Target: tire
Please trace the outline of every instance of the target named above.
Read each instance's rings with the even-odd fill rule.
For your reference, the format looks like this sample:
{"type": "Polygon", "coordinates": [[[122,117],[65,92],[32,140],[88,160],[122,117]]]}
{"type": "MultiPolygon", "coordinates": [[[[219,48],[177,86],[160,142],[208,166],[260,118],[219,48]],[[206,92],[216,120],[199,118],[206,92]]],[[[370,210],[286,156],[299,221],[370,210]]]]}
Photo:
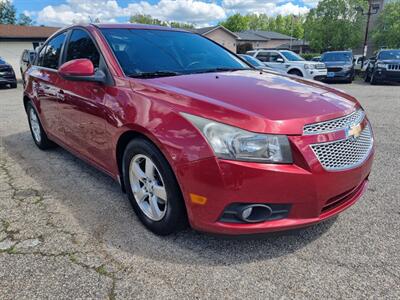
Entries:
{"type": "Polygon", "coordinates": [[[370,82],[370,78],[369,71],[368,68],[365,72],[364,81],[366,82],[370,82]]]}
{"type": "Polygon", "coordinates": [[[14,84],[10,84],[10,88],[14,89],[17,88],[17,83],[12,83],[14,84]]]}
{"type": "Polygon", "coordinates": [[[32,137],[34,141],[38,148],[42,150],[53,148],[57,145],[49,139],[42,126],[38,117],[37,111],[36,110],[33,106],[31,102],[28,102],[27,105],[26,110],[28,118],[29,125],[32,137]]]}
{"type": "Polygon", "coordinates": [[[375,77],[373,72],[370,79],[370,84],[373,85],[379,84],[378,83],[378,81],[375,77]]]}
{"type": "Polygon", "coordinates": [[[142,138],[138,138],[131,141],[127,146],[124,152],[123,159],[123,178],[126,189],[127,195],[138,217],[145,227],[154,233],[163,236],[168,235],[183,229],[187,226],[187,216],[184,201],[178,184],[175,176],[169,164],[157,147],[147,140],[142,138]]]}
{"type": "Polygon", "coordinates": [[[289,71],[288,74],[293,75],[300,76],[298,77],[303,77],[303,76],[302,72],[296,69],[289,71]]]}

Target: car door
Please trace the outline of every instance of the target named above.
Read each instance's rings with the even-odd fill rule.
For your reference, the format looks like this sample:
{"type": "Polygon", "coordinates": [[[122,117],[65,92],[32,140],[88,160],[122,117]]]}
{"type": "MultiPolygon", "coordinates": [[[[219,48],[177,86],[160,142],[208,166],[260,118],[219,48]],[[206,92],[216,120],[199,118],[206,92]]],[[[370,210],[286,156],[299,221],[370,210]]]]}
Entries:
{"type": "MultiPolygon", "coordinates": [[[[107,92],[107,87],[103,83],[84,81],[71,81],[63,79],[61,86],[63,94],[63,99],[60,112],[62,125],[64,134],[69,146],[78,152],[83,156],[104,169],[109,169],[111,162],[111,148],[109,142],[111,138],[106,130],[106,113],[104,103],[107,92]]],[[[94,41],[88,32],[83,29],[73,29],[66,44],[64,55],[64,62],[85,58],[90,59],[96,69],[104,62],[94,41]]]]}
{"type": "Polygon", "coordinates": [[[267,55],[268,62],[266,62],[267,65],[272,68],[275,69],[282,71],[284,72],[282,73],[286,73],[287,65],[285,58],[278,52],[276,51],[269,51],[268,50],[267,55]]]}
{"type": "Polygon", "coordinates": [[[33,91],[36,96],[37,101],[36,103],[41,121],[47,133],[56,137],[61,139],[63,135],[61,129],[59,121],[59,106],[60,90],[59,86],[62,80],[59,75],[57,70],[59,66],[60,56],[66,36],[66,32],[63,32],[48,41],[40,51],[38,59],[32,68],[30,75],[32,78],[33,91]]]}

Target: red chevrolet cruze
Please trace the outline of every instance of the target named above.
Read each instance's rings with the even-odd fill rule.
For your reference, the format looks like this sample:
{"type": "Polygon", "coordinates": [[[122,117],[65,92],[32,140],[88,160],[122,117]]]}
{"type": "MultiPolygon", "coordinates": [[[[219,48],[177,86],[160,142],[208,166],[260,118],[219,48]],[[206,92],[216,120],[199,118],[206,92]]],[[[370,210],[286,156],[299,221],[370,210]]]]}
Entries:
{"type": "Polygon", "coordinates": [[[365,191],[372,163],[374,150],[372,130],[364,111],[355,98],[319,83],[257,70],[221,46],[197,34],[163,27],[132,25],[88,25],[67,27],[54,34],[41,48],[33,65],[27,70],[24,102],[34,142],[41,149],[60,145],[115,178],[127,194],[137,215],[146,227],[160,235],[169,234],[189,224],[196,230],[226,234],[248,234],[290,229],[317,223],[339,213],[357,201],[365,191]]]}

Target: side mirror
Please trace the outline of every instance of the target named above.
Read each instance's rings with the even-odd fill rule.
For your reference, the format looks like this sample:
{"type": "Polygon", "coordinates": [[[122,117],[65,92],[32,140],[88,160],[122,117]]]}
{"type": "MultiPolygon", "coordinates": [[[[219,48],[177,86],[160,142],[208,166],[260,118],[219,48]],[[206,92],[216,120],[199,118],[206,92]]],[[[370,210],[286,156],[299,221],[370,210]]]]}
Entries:
{"type": "Polygon", "coordinates": [[[58,72],[60,76],[68,80],[75,81],[82,81],[99,82],[104,83],[106,80],[106,76],[103,71],[99,70],[95,71],[93,64],[89,59],[76,59],[67,62],[60,66],[58,72]]]}
{"type": "Polygon", "coordinates": [[[280,63],[284,63],[284,60],[281,58],[277,58],[276,62],[280,63]]]}

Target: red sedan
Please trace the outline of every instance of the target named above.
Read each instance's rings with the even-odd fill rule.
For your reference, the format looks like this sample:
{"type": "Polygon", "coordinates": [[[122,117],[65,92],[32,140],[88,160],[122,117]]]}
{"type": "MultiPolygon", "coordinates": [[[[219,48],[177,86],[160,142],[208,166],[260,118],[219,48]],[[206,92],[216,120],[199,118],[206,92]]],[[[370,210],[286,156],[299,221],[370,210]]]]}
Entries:
{"type": "Polygon", "coordinates": [[[132,25],[88,25],[68,27],[57,32],[42,46],[34,64],[27,70],[24,102],[34,142],[41,150],[60,145],[115,178],[127,194],[137,215],[146,227],[157,234],[164,235],[177,231],[188,224],[196,230],[226,234],[249,234],[291,229],[310,225],[336,215],[356,202],[366,189],[374,152],[372,129],[363,109],[353,97],[322,84],[298,78],[254,69],[239,57],[217,44],[197,34],[163,27],[132,25]]]}

